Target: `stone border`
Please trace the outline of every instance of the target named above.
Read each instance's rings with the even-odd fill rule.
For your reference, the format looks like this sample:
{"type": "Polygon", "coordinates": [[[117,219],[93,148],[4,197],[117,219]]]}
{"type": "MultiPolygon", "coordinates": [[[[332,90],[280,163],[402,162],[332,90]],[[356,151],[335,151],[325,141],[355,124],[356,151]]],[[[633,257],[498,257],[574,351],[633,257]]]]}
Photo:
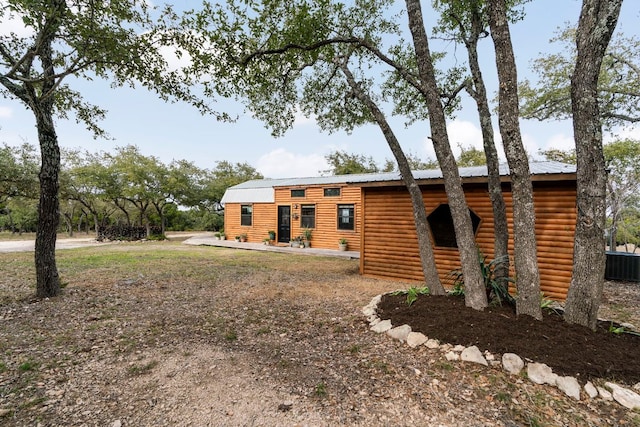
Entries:
{"type": "MultiPolygon", "coordinates": [[[[560,376],[552,372],[552,368],[542,363],[530,362],[526,363],[521,357],[513,353],[505,353],[497,360],[496,356],[487,351],[483,353],[475,346],[465,347],[461,345],[441,344],[437,339],[430,339],[422,333],[412,331],[409,325],[392,326],[390,319],[382,320],[377,316],[377,307],[383,295],[376,295],[369,304],[362,308],[362,312],[366,317],[372,331],[378,333],[385,333],[394,339],[404,343],[413,348],[423,345],[430,349],[440,349],[447,361],[465,361],[498,368],[500,367],[512,375],[519,375],[526,368],[527,378],[537,384],[545,384],[556,387],[570,397],[580,401],[584,391],[585,400],[599,398],[605,401],[615,401],[628,409],[635,410],[640,410],[640,394],[611,382],[605,382],[604,387],[596,386],[589,380],[582,388],[576,378],[569,376],[560,376]]],[[[632,388],[640,392],[640,382],[632,388]]]]}

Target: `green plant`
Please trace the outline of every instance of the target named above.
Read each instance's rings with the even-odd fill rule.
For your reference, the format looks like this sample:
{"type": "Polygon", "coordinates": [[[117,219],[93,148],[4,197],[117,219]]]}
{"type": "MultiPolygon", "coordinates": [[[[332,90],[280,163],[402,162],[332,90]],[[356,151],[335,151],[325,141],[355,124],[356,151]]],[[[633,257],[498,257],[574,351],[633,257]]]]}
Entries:
{"type": "Polygon", "coordinates": [[[463,283],[459,282],[455,282],[453,287],[448,293],[453,296],[464,296],[464,288],[463,283]]]}
{"type": "MultiPolygon", "coordinates": [[[[506,256],[497,258],[487,263],[487,258],[478,249],[478,258],[485,287],[487,294],[487,298],[491,304],[495,304],[500,305],[504,302],[510,305],[515,305],[515,298],[509,292],[508,282],[513,284],[514,280],[510,278],[496,279],[494,271],[496,266],[508,260],[506,256]]],[[[454,284],[453,288],[457,295],[464,295],[464,277],[461,269],[455,269],[447,275],[453,278],[454,284]]]]}
{"type": "Polygon", "coordinates": [[[276,232],[274,230],[270,230],[269,229],[268,234],[270,240],[275,240],[276,236],[276,232]]]}
{"type": "Polygon", "coordinates": [[[638,336],[640,336],[640,333],[629,330],[623,326],[615,324],[611,320],[610,325],[608,331],[611,333],[618,335],[623,334],[623,333],[638,336]]]}
{"type": "Polygon", "coordinates": [[[226,332],[224,338],[228,341],[234,341],[238,339],[237,334],[235,330],[230,330],[226,332]]]}
{"type": "Polygon", "coordinates": [[[220,238],[222,234],[220,233],[222,232],[215,232],[214,235],[215,237],[220,238]]]}
{"type": "Polygon", "coordinates": [[[326,397],[327,395],[326,385],[322,382],[320,383],[319,383],[315,386],[314,393],[317,397],[326,397]]]}
{"type": "Polygon", "coordinates": [[[158,365],[159,363],[160,362],[154,360],[145,364],[139,365],[134,364],[129,367],[128,370],[129,375],[134,376],[141,375],[149,373],[152,369],[158,365]]]}
{"type": "Polygon", "coordinates": [[[407,295],[406,303],[410,306],[416,301],[419,295],[429,295],[429,288],[425,286],[426,287],[410,287],[409,289],[396,291],[391,293],[393,295],[407,295]]]}
{"type": "Polygon", "coordinates": [[[339,240],[339,244],[343,245],[346,244],[348,243],[346,242],[348,242],[346,238],[340,238],[339,240]]]}
{"type": "Polygon", "coordinates": [[[302,234],[304,238],[306,241],[310,241],[312,237],[312,230],[308,228],[304,228],[306,229],[303,229],[302,234]]]}
{"type": "Polygon", "coordinates": [[[18,369],[23,372],[31,371],[36,369],[38,365],[38,363],[32,361],[28,361],[19,365],[18,369]]]}

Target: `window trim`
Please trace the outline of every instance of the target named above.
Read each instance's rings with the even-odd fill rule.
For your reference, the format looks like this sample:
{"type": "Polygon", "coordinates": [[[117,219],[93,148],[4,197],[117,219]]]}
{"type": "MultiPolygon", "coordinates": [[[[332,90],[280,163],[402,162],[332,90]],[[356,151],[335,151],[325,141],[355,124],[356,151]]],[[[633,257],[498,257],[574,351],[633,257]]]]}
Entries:
{"type": "Polygon", "coordinates": [[[300,206],[300,227],[303,228],[315,229],[316,227],[316,215],[317,211],[316,206],[315,204],[306,204],[300,206]],[[313,224],[314,225],[310,226],[303,224],[304,219],[307,218],[311,218],[311,215],[304,215],[302,211],[306,208],[312,208],[313,210],[313,214],[312,218],[313,224]]]}
{"type": "Polygon", "coordinates": [[[323,188],[323,196],[326,197],[340,197],[341,195],[341,187],[326,187],[328,188],[323,188]],[[337,194],[327,194],[328,189],[329,190],[337,190],[337,194]]]}
{"type": "Polygon", "coordinates": [[[336,204],[336,210],[337,230],[344,231],[355,231],[356,227],[356,205],[353,203],[345,203],[343,204],[336,204]],[[351,219],[351,221],[347,223],[341,221],[345,216],[341,215],[341,211],[345,209],[350,209],[352,215],[346,217],[351,219]],[[350,224],[350,227],[341,227],[341,224],[346,224],[350,224]]]}
{"type": "Polygon", "coordinates": [[[251,204],[241,204],[240,213],[240,225],[243,226],[252,226],[253,205],[251,204]],[[244,212],[245,208],[248,208],[248,213],[244,212]],[[247,218],[248,218],[248,224],[245,223],[247,218]]]}

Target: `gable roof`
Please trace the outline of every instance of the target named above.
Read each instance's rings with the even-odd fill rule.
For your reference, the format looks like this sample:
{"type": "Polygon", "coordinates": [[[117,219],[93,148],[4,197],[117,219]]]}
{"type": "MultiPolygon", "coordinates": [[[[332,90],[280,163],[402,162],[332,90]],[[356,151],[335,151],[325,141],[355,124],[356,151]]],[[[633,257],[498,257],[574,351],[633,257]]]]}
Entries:
{"type": "MultiPolygon", "coordinates": [[[[377,173],[338,175],[316,177],[271,179],[250,180],[227,189],[220,204],[231,203],[275,203],[275,187],[282,187],[317,186],[339,184],[369,186],[381,184],[400,184],[402,180],[399,172],[390,172],[386,173],[377,173]]],[[[530,171],[532,176],[543,178],[549,176],[567,175],[567,179],[571,179],[576,172],[576,166],[552,161],[530,162],[530,171]]],[[[463,180],[483,179],[488,176],[487,166],[459,167],[459,174],[463,180]]],[[[418,181],[436,181],[444,179],[440,169],[413,171],[414,178],[418,181]]],[[[508,180],[509,174],[508,164],[504,163],[499,167],[500,175],[508,180]]]]}

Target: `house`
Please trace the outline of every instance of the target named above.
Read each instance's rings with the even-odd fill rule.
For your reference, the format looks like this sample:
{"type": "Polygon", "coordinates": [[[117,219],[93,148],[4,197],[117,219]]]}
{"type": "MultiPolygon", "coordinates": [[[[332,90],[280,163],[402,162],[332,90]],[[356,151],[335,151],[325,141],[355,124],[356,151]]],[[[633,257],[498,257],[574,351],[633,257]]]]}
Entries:
{"type": "MultiPolygon", "coordinates": [[[[225,231],[230,235],[246,233],[251,241],[261,242],[270,230],[276,230],[278,243],[285,243],[307,228],[312,229],[312,243],[314,247],[336,249],[338,238],[347,238],[350,250],[360,251],[360,273],[368,276],[420,282],[422,275],[410,197],[397,172],[308,178],[254,180],[229,188],[222,201],[225,207],[225,231]]],[[[538,256],[542,289],[549,298],[565,299],[571,278],[576,212],[576,166],[553,162],[533,162],[530,166],[533,182],[538,256]]],[[[451,284],[451,272],[461,266],[441,170],[414,171],[414,176],[421,187],[434,243],[434,253],[439,274],[443,282],[451,284]]],[[[463,186],[470,211],[479,250],[489,260],[493,259],[493,212],[488,192],[486,167],[460,168],[463,186]]],[[[511,191],[507,165],[501,167],[502,187],[510,230],[510,252],[513,248],[512,222],[513,218],[511,191]]]]}

